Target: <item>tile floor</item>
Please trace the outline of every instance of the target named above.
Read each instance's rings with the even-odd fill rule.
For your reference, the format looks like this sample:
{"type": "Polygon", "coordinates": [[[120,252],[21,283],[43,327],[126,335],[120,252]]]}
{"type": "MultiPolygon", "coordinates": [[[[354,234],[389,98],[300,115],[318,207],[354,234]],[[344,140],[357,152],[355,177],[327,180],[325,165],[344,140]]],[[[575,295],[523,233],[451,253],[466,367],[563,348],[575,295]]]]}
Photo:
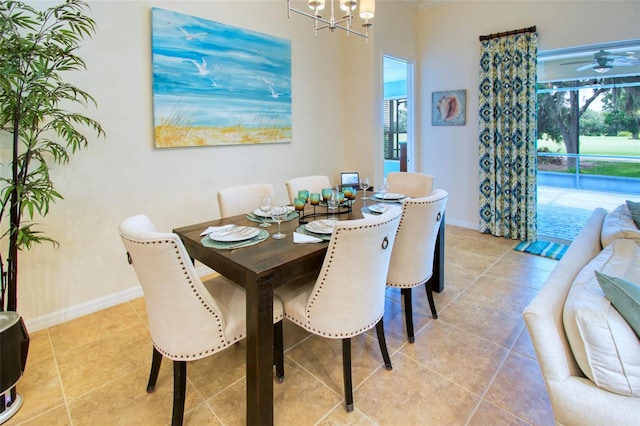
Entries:
{"type": "MultiPolygon", "coordinates": [[[[393,371],[384,370],[374,331],[353,339],[353,363],[355,410],[349,414],[344,410],[340,342],[313,337],[290,323],[285,324],[285,381],[281,385],[274,381],[275,425],[554,425],[551,408],[522,316],[523,309],[533,297],[557,262],[553,260],[514,251],[515,242],[478,233],[472,230],[448,226],[446,237],[446,273],[445,290],[435,296],[440,316],[438,320],[431,319],[424,290],[414,291],[415,344],[407,344],[399,291],[389,290],[385,322],[387,340],[393,363],[393,371]]],[[[25,400],[23,408],[5,425],[166,425],[170,423],[172,400],[172,368],[169,360],[163,362],[155,393],[145,393],[152,352],[143,299],[137,299],[102,311],[33,333],[26,373],[17,386],[25,400]]],[[[189,364],[185,425],[242,425],[245,421],[244,343],[240,343],[223,352],[189,364]]]]}

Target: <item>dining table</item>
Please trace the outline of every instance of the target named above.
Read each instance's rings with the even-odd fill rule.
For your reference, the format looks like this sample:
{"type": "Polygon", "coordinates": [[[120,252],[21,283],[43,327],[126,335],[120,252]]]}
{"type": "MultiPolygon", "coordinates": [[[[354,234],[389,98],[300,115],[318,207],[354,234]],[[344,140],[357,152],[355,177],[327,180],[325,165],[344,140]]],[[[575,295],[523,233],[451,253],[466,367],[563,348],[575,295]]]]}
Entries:
{"type": "MultiPolygon", "coordinates": [[[[281,223],[281,231],[287,236],[283,239],[275,239],[270,236],[258,243],[246,246],[229,245],[224,248],[216,248],[203,242],[206,237],[201,235],[206,229],[230,224],[268,230],[271,235],[279,228],[275,222],[270,228],[259,228],[260,218],[256,218],[258,211],[175,228],[173,232],[180,237],[192,261],[198,261],[243,287],[246,293],[246,425],[273,425],[273,388],[274,384],[273,363],[273,289],[281,285],[296,282],[305,283],[318,277],[329,242],[306,243],[298,244],[293,241],[294,231],[304,232],[298,216],[281,223]]],[[[342,207],[335,211],[339,221],[364,218],[363,212],[374,213],[368,210],[375,200],[362,200],[359,193],[350,207],[342,207]]],[[[434,262],[434,275],[431,279],[434,290],[441,292],[444,273],[443,263],[444,255],[444,226],[442,224],[436,246],[434,262]]],[[[303,212],[303,221],[326,219],[332,212],[324,205],[312,206],[307,203],[303,212]]]]}

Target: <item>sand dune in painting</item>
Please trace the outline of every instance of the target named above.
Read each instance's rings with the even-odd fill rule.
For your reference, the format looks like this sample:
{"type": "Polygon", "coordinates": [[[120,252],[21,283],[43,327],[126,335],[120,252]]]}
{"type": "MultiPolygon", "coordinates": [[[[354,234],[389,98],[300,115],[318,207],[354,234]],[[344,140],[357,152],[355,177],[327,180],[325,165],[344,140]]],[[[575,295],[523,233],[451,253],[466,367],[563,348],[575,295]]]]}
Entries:
{"type": "Polygon", "coordinates": [[[189,127],[166,125],[159,125],[155,127],[155,135],[156,147],[161,148],[192,146],[230,145],[241,144],[281,143],[291,141],[291,128],[248,128],[240,126],[234,126],[222,128],[216,127],[189,127]]]}

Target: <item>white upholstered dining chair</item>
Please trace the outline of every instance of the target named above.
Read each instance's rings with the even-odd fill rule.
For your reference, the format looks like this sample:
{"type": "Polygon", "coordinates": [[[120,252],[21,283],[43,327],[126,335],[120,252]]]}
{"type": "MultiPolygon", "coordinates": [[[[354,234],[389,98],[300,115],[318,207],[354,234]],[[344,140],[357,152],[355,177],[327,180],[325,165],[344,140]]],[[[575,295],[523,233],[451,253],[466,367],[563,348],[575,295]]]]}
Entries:
{"type": "Polygon", "coordinates": [[[316,175],[318,176],[309,176],[294,178],[287,181],[285,183],[290,203],[293,204],[294,198],[296,198],[299,190],[307,190],[311,193],[321,193],[322,188],[331,188],[331,183],[328,176],[316,175]]]}
{"type": "Polygon", "coordinates": [[[259,207],[261,197],[266,196],[271,197],[272,203],[275,203],[275,196],[272,184],[252,184],[225,188],[217,193],[217,197],[220,214],[222,218],[244,214],[253,211],[259,207]]]}
{"type": "Polygon", "coordinates": [[[387,179],[389,186],[389,192],[398,193],[414,198],[425,197],[431,194],[433,190],[433,176],[428,174],[409,172],[389,172],[387,175],[387,179]]]}
{"type": "Polygon", "coordinates": [[[405,320],[406,324],[408,339],[411,344],[415,341],[413,326],[412,303],[412,288],[425,284],[428,299],[433,318],[437,319],[437,312],[433,296],[433,287],[432,283],[434,252],[438,233],[445,209],[449,193],[441,189],[436,189],[432,194],[426,197],[407,199],[402,203],[402,215],[390,261],[389,269],[387,277],[387,286],[400,288],[404,301],[405,320]]]}
{"type": "Polygon", "coordinates": [[[305,284],[294,283],[278,287],[273,290],[283,302],[285,317],[311,333],[327,338],[342,340],[345,403],[347,411],[353,411],[353,402],[351,364],[351,337],[359,335],[375,326],[381,351],[386,368],[390,370],[392,367],[384,335],[383,318],[385,302],[385,279],[401,213],[400,208],[394,207],[381,215],[363,219],[337,222],[334,229],[319,276],[316,280],[305,284]]]}
{"type": "MultiPolygon", "coordinates": [[[[130,263],[133,267],[143,290],[150,332],[153,343],[153,356],[147,392],[153,392],[163,356],[173,360],[174,374],[174,387],[172,425],[182,425],[186,388],[186,362],[200,359],[218,352],[241,340],[246,336],[245,307],[245,292],[241,287],[219,275],[204,282],[199,277],[180,238],[174,233],[158,233],[146,215],[137,215],[125,219],[120,225],[119,231],[130,263]]],[[[274,356],[278,381],[284,378],[282,329],[283,310],[281,302],[274,296],[274,356]]]]}

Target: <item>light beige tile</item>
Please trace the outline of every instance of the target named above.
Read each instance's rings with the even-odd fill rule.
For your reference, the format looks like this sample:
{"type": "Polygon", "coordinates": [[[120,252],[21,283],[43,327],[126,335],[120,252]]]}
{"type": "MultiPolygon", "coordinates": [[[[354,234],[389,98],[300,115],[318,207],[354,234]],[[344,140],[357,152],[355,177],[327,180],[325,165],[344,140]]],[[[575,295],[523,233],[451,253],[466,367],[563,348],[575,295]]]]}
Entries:
{"type": "Polygon", "coordinates": [[[401,349],[401,353],[466,389],[479,395],[484,393],[493,377],[508,354],[508,350],[489,341],[477,337],[465,331],[438,320],[431,323],[421,332],[417,335],[415,343],[407,345],[401,349]]]}
{"type": "Polygon", "coordinates": [[[493,275],[489,272],[481,277],[458,298],[456,302],[463,302],[468,301],[472,303],[492,308],[496,310],[514,312],[521,314],[524,309],[537,294],[537,290],[529,287],[517,285],[510,279],[505,279],[504,275],[493,275]]]}
{"type": "Polygon", "coordinates": [[[29,332],[29,344],[27,362],[27,368],[31,362],[38,362],[44,360],[53,356],[53,351],[49,334],[49,329],[33,332],[29,332]]]}
{"type": "Polygon", "coordinates": [[[63,352],[72,350],[90,343],[98,341],[120,331],[125,330],[135,325],[142,324],[141,320],[129,303],[124,303],[107,309],[75,319],[53,327],[49,329],[54,350],[58,354],[63,352]]]}
{"type": "Polygon", "coordinates": [[[439,320],[449,323],[465,330],[475,335],[491,341],[506,348],[510,348],[513,344],[524,326],[524,323],[521,312],[513,311],[504,311],[488,305],[478,304],[471,298],[462,299],[461,297],[448,306],[439,316],[439,320]]]}
{"type": "Polygon", "coordinates": [[[507,279],[515,286],[525,286],[536,290],[540,289],[550,273],[549,271],[528,265],[523,263],[503,262],[498,262],[491,267],[486,273],[486,276],[495,277],[499,277],[506,280],[507,279]]]}
{"type": "MultiPolygon", "coordinates": [[[[124,376],[96,388],[80,397],[69,401],[69,407],[74,426],[83,425],[161,425],[170,424],[171,420],[173,403],[173,373],[169,374],[169,380],[163,380],[167,376],[161,371],[162,380],[158,380],[154,393],[146,393],[148,374],[148,368],[140,368],[124,376]]],[[[204,401],[188,380],[186,389],[185,412],[192,410],[204,401]]]]}
{"type": "Polygon", "coordinates": [[[317,426],[341,426],[345,425],[354,426],[374,426],[375,424],[372,420],[366,417],[360,410],[356,408],[352,412],[347,412],[343,404],[335,408],[325,417],[321,421],[317,423],[317,426]]]}
{"type": "Polygon", "coordinates": [[[528,330],[525,326],[517,340],[512,350],[530,358],[537,361],[537,356],[530,336],[528,330]]]}
{"type": "MultiPolygon", "coordinates": [[[[69,417],[67,408],[65,405],[61,405],[30,419],[19,424],[22,426],[37,426],[41,425],[52,426],[64,426],[72,424],[69,417]]],[[[3,424],[10,426],[18,419],[15,417],[3,424]]]]}
{"type": "Polygon", "coordinates": [[[481,426],[494,425],[525,426],[529,424],[527,423],[493,405],[485,401],[483,401],[473,415],[467,426],[481,426]]]}
{"type": "Polygon", "coordinates": [[[392,359],[394,366],[392,372],[382,369],[377,371],[354,392],[354,406],[376,423],[382,425],[464,425],[478,402],[479,397],[439,375],[433,371],[398,353],[392,359]]]}
{"type": "MultiPolygon", "coordinates": [[[[341,404],[342,398],[306,371],[290,360],[285,359],[285,379],[283,383],[274,383],[274,425],[314,425],[329,411],[341,404]]],[[[242,379],[219,394],[207,400],[208,405],[212,408],[217,417],[226,425],[231,426],[235,425],[240,426],[246,424],[246,380],[242,379]]]]}
{"type": "Polygon", "coordinates": [[[542,426],[555,424],[550,403],[538,364],[534,360],[516,353],[511,352],[486,394],[485,399],[500,408],[515,415],[531,424],[542,426]]]}
{"type": "Polygon", "coordinates": [[[116,380],[133,371],[150,366],[152,355],[152,343],[147,328],[139,322],[137,326],[121,330],[99,340],[71,350],[65,351],[57,357],[58,365],[65,395],[70,399],[77,398],[106,383],[116,380]]]}
{"type": "Polygon", "coordinates": [[[18,393],[22,394],[23,400],[23,404],[17,412],[7,424],[18,424],[23,421],[30,418],[41,415],[65,403],[59,376],[56,369],[55,359],[52,357],[48,357],[43,360],[28,360],[24,375],[19,381],[16,387],[18,393]]]}
{"type": "MultiPolygon", "coordinates": [[[[343,383],[342,352],[342,339],[329,339],[317,336],[312,336],[287,352],[287,357],[293,360],[340,395],[344,395],[343,383]]],[[[352,376],[354,389],[373,372],[384,365],[377,340],[373,339],[366,335],[362,335],[351,338],[352,376]]]]}

